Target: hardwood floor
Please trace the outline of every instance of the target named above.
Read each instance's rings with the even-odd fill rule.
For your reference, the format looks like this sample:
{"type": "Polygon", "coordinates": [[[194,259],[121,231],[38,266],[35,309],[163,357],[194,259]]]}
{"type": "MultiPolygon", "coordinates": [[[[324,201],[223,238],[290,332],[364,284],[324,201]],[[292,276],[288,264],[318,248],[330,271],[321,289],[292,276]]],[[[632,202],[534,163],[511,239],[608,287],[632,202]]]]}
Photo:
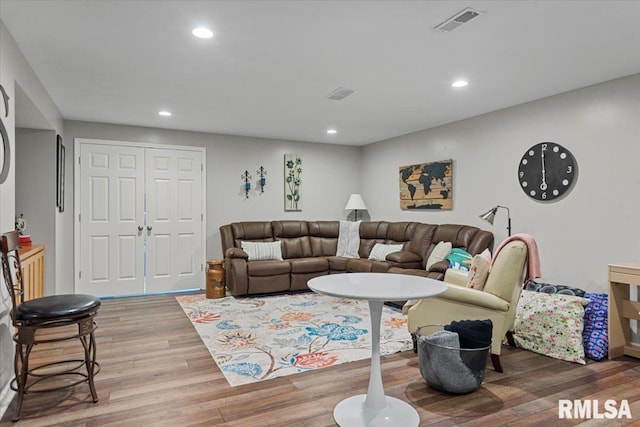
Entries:
{"type": "MultiPolygon", "coordinates": [[[[369,359],[320,370],[237,387],[230,387],[173,296],[164,295],[104,300],[98,316],[97,345],[101,371],[95,379],[100,401],[92,404],[88,387],[85,383],[63,392],[27,396],[19,426],[260,426],[303,426],[310,427],[335,426],[331,412],[338,402],[351,395],[365,393],[369,376],[369,359]]],[[[382,357],[383,380],[386,394],[407,401],[417,409],[421,418],[421,426],[576,425],[581,420],[558,420],[558,399],[598,399],[602,403],[605,399],[628,400],[633,420],[593,420],[589,425],[624,425],[640,419],[640,361],[625,356],[614,361],[590,362],[585,366],[560,361],[522,350],[503,347],[502,363],[505,374],[496,373],[488,363],[484,386],[469,395],[449,395],[429,389],[419,374],[417,357],[412,351],[382,357]]],[[[71,353],[79,347],[75,342],[72,347],[52,349],[38,348],[36,355],[42,361],[54,354],[71,353]]],[[[12,403],[2,419],[2,425],[11,425],[12,403]]]]}

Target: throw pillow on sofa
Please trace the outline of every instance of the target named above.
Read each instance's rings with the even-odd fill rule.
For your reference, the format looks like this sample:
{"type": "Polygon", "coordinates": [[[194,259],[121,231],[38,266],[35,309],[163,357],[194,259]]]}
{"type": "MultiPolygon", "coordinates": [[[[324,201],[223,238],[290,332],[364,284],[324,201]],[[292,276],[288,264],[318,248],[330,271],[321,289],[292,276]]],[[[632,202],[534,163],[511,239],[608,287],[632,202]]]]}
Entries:
{"type": "Polygon", "coordinates": [[[370,254],[368,260],[386,261],[386,256],[392,253],[404,250],[403,249],[403,244],[386,244],[376,243],[373,248],[370,254]]]}
{"type": "Polygon", "coordinates": [[[435,246],[428,259],[426,265],[426,270],[429,270],[432,265],[437,263],[446,259],[452,249],[452,242],[447,242],[441,241],[435,246]]]}
{"type": "Polygon", "coordinates": [[[463,249],[459,248],[453,248],[446,258],[449,262],[449,268],[451,268],[468,271],[470,268],[472,258],[471,254],[463,249]]]}
{"type": "Polygon", "coordinates": [[[473,257],[467,279],[466,287],[482,291],[486,282],[490,270],[491,260],[490,250],[486,249],[483,252],[473,257]]]}
{"type": "Polygon", "coordinates": [[[281,249],[281,241],[271,242],[253,242],[241,241],[242,250],[248,254],[248,261],[267,260],[283,260],[281,249]]]}

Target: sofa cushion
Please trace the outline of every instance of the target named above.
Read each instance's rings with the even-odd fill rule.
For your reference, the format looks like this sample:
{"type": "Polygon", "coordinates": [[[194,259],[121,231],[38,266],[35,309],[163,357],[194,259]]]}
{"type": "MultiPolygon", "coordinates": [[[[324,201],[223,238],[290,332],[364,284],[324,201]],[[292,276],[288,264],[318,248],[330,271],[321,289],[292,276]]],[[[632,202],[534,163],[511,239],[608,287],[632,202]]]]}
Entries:
{"type": "Polygon", "coordinates": [[[248,262],[246,265],[247,271],[249,276],[267,276],[285,274],[289,274],[291,270],[291,266],[288,261],[268,260],[263,261],[258,261],[248,262]]]}
{"type": "Polygon", "coordinates": [[[310,258],[300,258],[292,259],[288,260],[291,265],[291,273],[313,273],[327,271],[329,270],[329,262],[326,258],[320,257],[314,257],[310,258]]]}
{"type": "Polygon", "coordinates": [[[387,256],[392,253],[402,251],[404,245],[400,244],[386,244],[378,243],[374,245],[374,246],[368,258],[368,259],[372,260],[381,261],[385,261],[387,256]]]}
{"type": "Polygon", "coordinates": [[[247,222],[231,223],[231,230],[233,234],[235,245],[237,247],[241,247],[241,241],[274,241],[273,234],[272,225],[270,221],[263,221],[259,222],[247,222]]]}
{"type": "Polygon", "coordinates": [[[248,261],[271,260],[282,260],[281,242],[252,242],[242,241],[241,244],[242,249],[248,256],[248,261]]]}
{"type": "Polygon", "coordinates": [[[339,221],[308,221],[309,238],[311,246],[312,256],[335,256],[337,249],[337,242],[339,234],[339,221]]]}
{"type": "Polygon", "coordinates": [[[282,248],[283,258],[286,259],[300,258],[312,256],[310,241],[308,236],[301,236],[303,237],[285,238],[280,239],[282,243],[282,248]]]}
{"type": "Polygon", "coordinates": [[[412,240],[417,223],[413,222],[394,222],[388,224],[387,228],[386,239],[388,242],[401,243],[408,242],[412,240]]]}
{"type": "Polygon", "coordinates": [[[389,222],[379,221],[377,222],[362,222],[360,228],[360,242],[359,255],[363,258],[367,258],[376,243],[387,243],[387,233],[389,225],[389,222]]]}
{"type": "Polygon", "coordinates": [[[349,258],[333,256],[326,257],[326,258],[329,264],[329,270],[333,272],[346,272],[347,270],[347,263],[349,259],[349,258]]]}
{"type": "Polygon", "coordinates": [[[383,261],[379,261],[364,259],[349,259],[347,262],[347,271],[351,273],[356,272],[368,272],[383,273],[388,271],[391,266],[389,263],[383,261]]]}
{"type": "Polygon", "coordinates": [[[292,220],[284,221],[272,221],[273,235],[276,240],[282,241],[282,251],[284,259],[308,257],[312,255],[311,245],[308,234],[308,226],[306,221],[292,220]]]}
{"type": "Polygon", "coordinates": [[[418,223],[414,230],[414,234],[411,241],[405,249],[420,256],[422,263],[422,268],[425,268],[429,252],[431,249],[433,235],[438,226],[436,225],[418,223]]]}

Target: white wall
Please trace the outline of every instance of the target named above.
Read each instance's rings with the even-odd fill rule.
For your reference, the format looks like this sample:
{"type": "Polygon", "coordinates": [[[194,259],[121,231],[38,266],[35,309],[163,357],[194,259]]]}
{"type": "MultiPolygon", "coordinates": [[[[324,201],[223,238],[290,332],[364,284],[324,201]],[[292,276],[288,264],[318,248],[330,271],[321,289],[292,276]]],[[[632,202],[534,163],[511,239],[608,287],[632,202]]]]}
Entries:
{"type": "MultiPolygon", "coordinates": [[[[27,96],[38,108],[53,129],[62,129],[62,118],[59,111],[49,96],[1,21],[0,22],[0,83],[6,91],[9,97],[9,115],[5,117],[4,105],[0,109],[3,124],[6,128],[9,137],[11,153],[11,166],[9,176],[5,183],[0,184],[0,230],[5,231],[14,229],[15,213],[15,155],[16,151],[15,140],[15,102],[16,96],[15,85],[19,85],[27,96]]],[[[4,412],[12,396],[7,385],[13,376],[13,352],[12,329],[9,316],[10,304],[4,283],[0,283],[0,415],[4,412]]],[[[56,216],[56,222],[60,217],[56,216]]],[[[52,144],[56,145],[53,139],[52,144]]]]}
{"type": "Polygon", "coordinates": [[[637,165],[640,157],[640,74],[638,74],[439,127],[362,147],[362,192],[367,202],[372,219],[413,220],[431,223],[465,223],[492,230],[496,236],[496,245],[506,237],[506,211],[499,209],[493,227],[477,216],[497,204],[508,206],[511,210],[513,233],[525,232],[534,235],[539,246],[543,278],[551,282],[568,284],[592,291],[607,291],[607,264],[638,261],[640,254],[638,219],[640,212],[640,176],[637,165]],[[550,203],[535,202],[523,193],[517,179],[518,162],[527,148],[544,140],[558,142],[573,152],[578,165],[577,181],[572,191],[561,200],[550,203]],[[432,212],[400,211],[398,197],[398,166],[453,158],[454,164],[454,207],[452,211],[432,212]]]}
{"type": "MultiPolygon", "coordinates": [[[[348,212],[343,209],[350,194],[358,191],[360,180],[360,147],[308,143],[223,135],[71,121],[65,121],[65,143],[68,158],[72,156],[73,139],[84,138],[207,147],[207,259],[222,257],[219,226],[235,221],[287,219],[333,220],[345,219],[348,212]],[[303,206],[301,212],[284,212],[284,154],[300,153],[303,163],[303,206]],[[267,169],[267,183],[264,194],[256,191],[257,170],[261,166],[267,169]],[[247,169],[253,178],[249,200],[245,198],[241,175],[247,169]]],[[[72,201],[68,201],[68,209],[72,209],[72,201]]]]}
{"type": "Polygon", "coordinates": [[[33,243],[44,244],[45,248],[45,256],[44,295],[55,295],[55,269],[56,253],[55,249],[56,193],[56,131],[24,129],[17,128],[16,133],[16,166],[15,170],[16,186],[15,204],[16,216],[23,214],[27,222],[26,234],[30,235],[33,243]]]}

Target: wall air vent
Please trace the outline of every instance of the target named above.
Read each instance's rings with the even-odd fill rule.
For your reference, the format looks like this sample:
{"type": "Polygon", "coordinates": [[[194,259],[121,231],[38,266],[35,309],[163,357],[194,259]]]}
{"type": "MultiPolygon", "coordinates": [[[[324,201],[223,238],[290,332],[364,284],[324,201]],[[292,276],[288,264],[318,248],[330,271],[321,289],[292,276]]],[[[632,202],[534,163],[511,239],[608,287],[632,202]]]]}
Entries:
{"type": "Polygon", "coordinates": [[[340,101],[347,97],[348,96],[354,93],[354,90],[346,89],[348,88],[339,87],[333,91],[326,96],[326,99],[340,101]]]}
{"type": "Polygon", "coordinates": [[[434,28],[434,30],[444,32],[449,32],[453,30],[475,18],[481,14],[482,12],[477,11],[470,8],[465,8],[450,18],[441,23],[434,28]]]}

